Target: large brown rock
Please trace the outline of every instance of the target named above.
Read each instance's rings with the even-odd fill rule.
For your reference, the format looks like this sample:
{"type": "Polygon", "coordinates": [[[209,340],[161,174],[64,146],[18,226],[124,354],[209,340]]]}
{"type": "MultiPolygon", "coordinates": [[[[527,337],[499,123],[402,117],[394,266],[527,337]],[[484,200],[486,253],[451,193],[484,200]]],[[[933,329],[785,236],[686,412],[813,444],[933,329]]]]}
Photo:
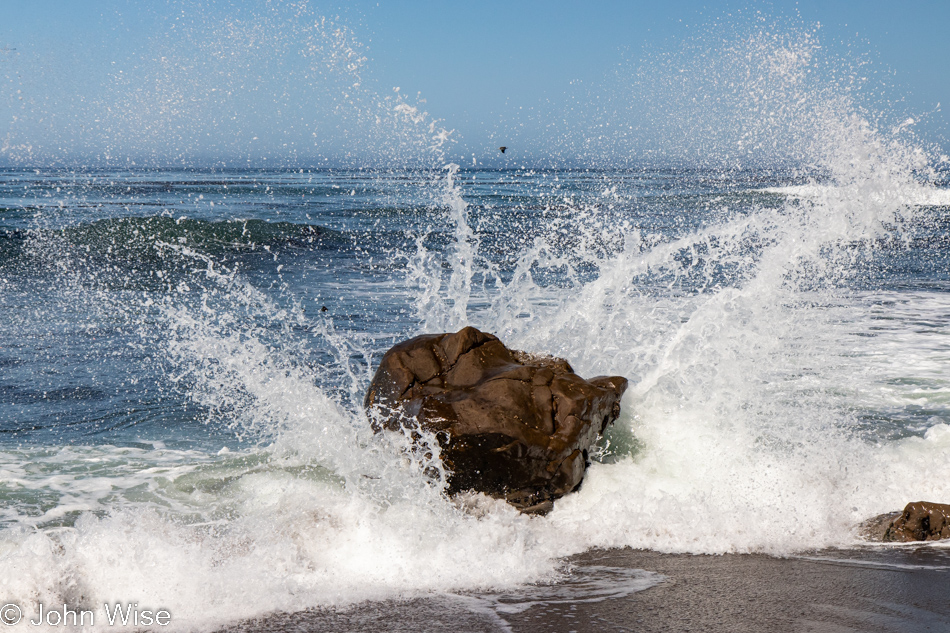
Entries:
{"type": "Polygon", "coordinates": [[[932,541],[950,538],[950,505],[927,502],[912,502],[907,505],[899,516],[890,523],[883,535],[883,541],[890,542],[932,541]]]}
{"type": "Polygon", "coordinates": [[[395,345],[384,356],[365,397],[364,406],[373,411],[374,428],[394,430],[407,426],[434,432],[439,441],[443,464],[449,472],[448,493],[472,490],[503,498],[525,512],[541,512],[549,510],[554,500],[576,489],[583,479],[591,445],[620,412],[620,400],[628,384],[623,377],[599,377],[585,380],[574,373],[568,361],[509,350],[496,337],[469,326],[456,333],[425,335],[395,345]]]}

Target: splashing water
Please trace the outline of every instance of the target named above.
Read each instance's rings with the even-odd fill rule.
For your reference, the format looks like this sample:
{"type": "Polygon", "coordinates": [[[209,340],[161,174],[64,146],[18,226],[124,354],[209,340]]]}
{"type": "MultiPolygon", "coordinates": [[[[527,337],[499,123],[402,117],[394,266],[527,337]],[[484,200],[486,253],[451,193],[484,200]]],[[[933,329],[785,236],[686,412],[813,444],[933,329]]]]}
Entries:
{"type": "MultiPolygon", "coordinates": [[[[755,33],[703,46],[701,56],[663,56],[656,69],[689,71],[661,77],[650,91],[682,106],[667,124],[684,126],[671,146],[709,152],[699,168],[469,174],[447,160],[448,131],[399,94],[382,98],[364,80],[363,56],[348,32],[320,30],[347,85],[348,114],[382,135],[380,155],[428,169],[395,173],[114,174],[102,179],[35,177],[39,216],[5,233],[0,249],[1,307],[18,329],[12,339],[52,341],[47,348],[17,348],[8,365],[29,370],[67,342],[77,348],[63,372],[62,398],[104,403],[103,426],[17,428],[26,441],[0,445],[4,527],[0,540],[6,598],[24,605],[67,603],[84,609],[130,599],[172,612],[175,630],[208,629],[261,614],[453,591],[492,590],[488,599],[522,584],[556,578],[561,557],[596,547],[640,547],[679,552],[785,552],[855,543],[854,524],[913,499],[950,497],[950,485],[919,472],[945,472],[950,463],[950,387],[947,372],[950,302],[939,280],[917,273],[917,285],[901,286],[901,271],[940,251],[941,195],[928,156],[901,130],[876,125],[835,82],[812,70],[820,49],[813,33],[755,33]],[[564,356],[584,375],[621,374],[632,380],[621,414],[579,491],[559,501],[547,517],[524,517],[505,504],[475,495],[445,499],[436,441],[414,451],[407,437],[373,435],[359,404],[376,360],[396,339],[424,332],[453,330],[470,323],[496,333],[511,347],[564,356]],[[759,157],[797,162],[792,170],[744,171],[730,165],[751,150],[759,157]],[[696,119],[686,97],[705,94],[714,116],[696,119]],[[30,293],[48,298],[49,305],[21,306],[30,293]],[[78,211],[80,203],[98,209],[95,223],[78,211]],[[220,209],[240,208],[239,220],[220,209]]],[[[31,406],[51,399],[17,386],[7,391],[31,406]]],[[[229,36],[245,42],[250,24],[236,20],[229,36]]],[[[192,76],[170,73],[170,88],[193,85],[192,76]]],[[[319,23],[308,11],[292,42],[319,23]]],[[[51,409],[37,420],[70,414],[51,409]]]]}
{"type": "MultiPolygon", "coordinates": [[[[721,221],[666,239],[648,235],[597,205],[587,209],[567,202],[561,231],[539,231],[502,276],[494,263],[470,249],[479,247],[466,226],[457,227],[448,296],[456,300],[452,312],[434,310],[431,284],[442,276],[435,267],[413,277],[424,281],[420,311],[427,329],[452,329],[469,322],[499,334],[512,346],[568,357],[583,374],[621,374],[633,378],[618,435],[632,431],[637,441],[611,465],[594,465],[582,492],[560,502],[549,523],[588,547],[634,546],[676,551],[783,551],[847,543],[858,521],[916,498],[945,498],[947,485],[913,475],[922,463],[938,472],[947,466],[946,374],[939,371],[932,397],[940,414],[927,417],[909,437],[886,443],[865,434],[864,410],[892,409],[919,397],[919,380],[894,377],[919,371],[876,346],[922,345],[896,326],[883,333],[866,310],[880,298],[854,289],[855,264],[883,244],[907,240],[912,232],[933,228],[919,202],[942,194],[928,183],[936,178],[925,152],[901,137],[901,127],[883,132],[858,113],[850,94],[828,87],[803,93],[811,61],[818,47],[813,38],[760,34],[693,59],[685,73],[730,86],[715,102],[736,122],[736,147],[769,135],[786,141],[784,150],[800,151],[810,195],[732,212],[723,204],[721,221]],[[485,281],[484,309],[468,311],[472,279],[485,281]],[[724,77],[704,65],[712,55],[724,77]],[[561,283],[539,283],[543,270],[561,283]],[[912,385],[903,393],[892,385],[901,379],[912,385]]],[[[909,300],[936,324],[921,336],[946,332],[946,298],[939,293],[909,300]]],[[[456,226],[467,221],[465,205],[449,203],[456,226]]],[[[946,356],[945,345],[928,351],[933,363],[946,356]]],[[[711,132],[695,120],[691,137],[711,132]]],[[[685,95],[712,93],[689,85],[685,95]]],[[[617,196],[613,186],[603,196],[617,196]]]]}

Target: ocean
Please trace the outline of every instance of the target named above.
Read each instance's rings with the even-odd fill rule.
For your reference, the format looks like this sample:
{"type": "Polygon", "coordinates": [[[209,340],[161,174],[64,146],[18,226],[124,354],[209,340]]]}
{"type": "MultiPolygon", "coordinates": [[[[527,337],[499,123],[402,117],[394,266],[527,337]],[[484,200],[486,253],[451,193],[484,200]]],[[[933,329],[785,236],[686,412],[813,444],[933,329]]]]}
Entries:
{"type": "MultiPolygon", "coordinates": [[[[900,129],[882,127],[848,104],[816,94],[792,119],[802,152],[795,161],[737,165],[721,161],[608,160],[585,166],[460,166],[439,153],[438,133],[423,124],[425,158],[409,166],[237,168],[200,166],[9,166],[0,173],[0,598],[22,612],[21,629],[44,608],[90,610],[102,626],[110,604],[169,614],[167,629],[209,631],[269,614],[338,609],[436,597],[473,613],[507,614],[557,600],[591,601],[641,592],[663,581],[662,574],[606,563],[573,565],[568,556],[627,547],[661,553],[799,555],[860,550],[885,567],[889,550],[862,542],[859,523],[917,500],[950,501],[950,176],[946,161],[900,129]],[[427,456],[407,449],[407,437],[372,433],[360,403],[380,357],[393,343],[422,333],[455,331],[469,324],[494,334],[510,347],[567,358],[581,376],[622,375],[630,380],[620,418],[601,439],[581,490],[559,500],[547,516],[524,516],[502,502],[472,494],[449,499],[427,456]]],[[[422,116],[400,101],[392,109],[411,118],[422,116]]]]}
{"type": "Polygon", "coordinates": [[[562,557],[594,548],[635,547],[667,552],[784,554],[858,544],[857,523],[916,499],[947,499],[950,455],[950,303],[947,183],[907,181],[802,184],[800,175],[779,172],[456,170],[443,173],[281,170],[229,171],[4,171],[2,175],[0,480],[4,588],[9,602],[86,605],[129,600],[170,611],[179,626],[203,628],[267,613],[437,593],[507,589],[559,577],[562,557]],[[447,499],[395,439],[372,435],[360,402],[381,354],[396,341],[424,332],[453,331],[468,323],[495,333],[511,347],[563,356],[583,375],[620,374],[631,380],[620,420],[610,429],[580,491],[560,500],[548,517],[524,517],[500,501],[447,499]]]}

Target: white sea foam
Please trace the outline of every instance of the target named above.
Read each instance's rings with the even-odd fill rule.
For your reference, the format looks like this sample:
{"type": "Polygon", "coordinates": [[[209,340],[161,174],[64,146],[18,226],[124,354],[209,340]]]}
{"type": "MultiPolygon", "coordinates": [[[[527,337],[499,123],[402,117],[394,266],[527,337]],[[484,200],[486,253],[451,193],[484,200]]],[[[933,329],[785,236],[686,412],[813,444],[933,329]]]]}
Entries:
{"type": "MultiPolygon", "coordinates": [[[[921,185],[916,187],[905,187],[895,191],[870,196],[876,202],[883,200],[889,195],[899,195],[905,204],[916,206],[950,206],[950,189],[942,189],[921,185]]],[[[823,198],[827,199],[843,196],[847,193],[832,185],[810,184],[806,185],[795,185],[765,188],[759,190],[768,193],[773,193],[791,197],[811,200],[823,198]]]]}

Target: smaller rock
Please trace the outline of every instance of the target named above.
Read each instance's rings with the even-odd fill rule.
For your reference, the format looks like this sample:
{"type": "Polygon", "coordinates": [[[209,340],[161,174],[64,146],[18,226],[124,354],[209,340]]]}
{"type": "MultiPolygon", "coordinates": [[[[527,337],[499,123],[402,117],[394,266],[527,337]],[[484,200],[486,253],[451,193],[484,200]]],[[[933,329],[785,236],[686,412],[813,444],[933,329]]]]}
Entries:
{"type": "Polygon", "coordinates": [[[908,504],[900,515],[892,521],[885,531],[881,540],[888,542],[934,541],[950,538],[950,505],[919,501],[908,504]]]}

